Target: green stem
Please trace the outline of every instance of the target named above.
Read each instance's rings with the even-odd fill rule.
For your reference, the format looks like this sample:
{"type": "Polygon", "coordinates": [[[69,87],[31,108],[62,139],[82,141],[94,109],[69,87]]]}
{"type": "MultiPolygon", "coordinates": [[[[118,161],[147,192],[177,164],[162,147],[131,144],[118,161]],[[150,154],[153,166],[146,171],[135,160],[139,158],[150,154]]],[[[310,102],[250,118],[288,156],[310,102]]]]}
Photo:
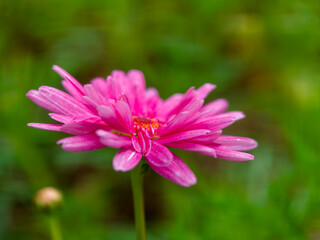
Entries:
{"type": "Polygon", "coordinates": [[[50,213],[49,219],[48,219],[50,231],[51,232],[51,236],[52,240],[62,240],[62,236],[58,219],[56,217],[53,213],[50,213]]]}
{"type": "Polygon", "coordinates": [[[141,164],[140,164],[134,168],[131,172],[131,179],[133,195],[134,207],[135,222],[136,234],[136,239],[139,240],[146,240],[145,225],[144,202],[143,191],[143,175],[142,171],[141,164]]]}

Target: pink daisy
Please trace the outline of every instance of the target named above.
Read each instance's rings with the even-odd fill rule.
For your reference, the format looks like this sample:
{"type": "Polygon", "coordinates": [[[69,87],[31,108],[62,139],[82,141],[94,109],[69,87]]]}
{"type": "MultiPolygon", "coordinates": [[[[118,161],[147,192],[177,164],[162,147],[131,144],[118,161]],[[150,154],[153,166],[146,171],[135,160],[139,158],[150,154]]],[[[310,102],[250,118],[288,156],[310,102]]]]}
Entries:
{"type": "Polygon", "coordinates": [[[114,71],[107,79],[99,78],[93,79],[90,84],[82,85],[64,70],[57,66],[52,67],[63,79],[62,84],[69,94],[48,86],[42,86],[38,90],[30,90],[26,95],[36,104],[51,111],[48,116],[62,124],[29,123],[28,126],[47,130],[64,132],[75,136],[64,138],[57,142],[66,151],[74,152],[89,151],[105,147],[120,148],[113,160],[113,168],[117,171],[128,171],[135,168],[143,156],[153,170],[162,176],[182,186],[190,186],[196,183],[196,176],[182,160],[170,151],[168,147],[179,148],[190,151],[194,151],[217,158],[234,161],[254,160],[254,156],[243,151],[255,148],[257,144],[255,140],[248,138],[222,135],[222,129],[230,125],[234,122],[245,117],[243,113],[238,111],[226,112],[229,103],[223,99],[219,99],[204,105],[204,99],[216,86],[208,83],[197,89],[192,87],[184,94],[175,94],[165,100],[161,99],[156,89],[152,88],[146,88],[143,73],[133,69],[126,74],[121,71],[114,71]]]}

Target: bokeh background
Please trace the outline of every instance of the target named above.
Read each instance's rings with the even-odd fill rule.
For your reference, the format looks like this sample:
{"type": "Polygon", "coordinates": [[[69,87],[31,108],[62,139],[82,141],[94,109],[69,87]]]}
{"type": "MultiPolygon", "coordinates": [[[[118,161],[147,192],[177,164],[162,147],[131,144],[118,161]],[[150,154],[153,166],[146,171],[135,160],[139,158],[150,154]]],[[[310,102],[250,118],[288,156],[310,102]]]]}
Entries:
{"type": "Polygon", "coordinates": [[[101,0],[0,0],[0,234],[0,239],[9,240],[50,239],[45,215],[39,212],[32,202],[36,191],[45,186],[55,186],[64,193],[64,206],[59,212],[64,238],[68,240],[134,239],[134,232],[130,174],[113,172],[111,161],[116,150],[104,149],[83,153],[66,153],[54,143],[67,134],[44,131],[26,127],[27,122],[51,122],[47,111],[33,104],[25,95],[28,90],[47,85],[62,89],[61,79],[51,68],[54,63],[63,67],[84,84],[96,76],[106,77],[114,69],[128,70],[139,69],[144,72],[148,86],[156,87],[164,99],[177,92],[184,92],[191,86],[198,87],[207,82],[215,83],[219,87],[209,96],[208,101],[222,97],[229,100],[231,110],[243,110],[247,117],[224,130],[228,134],[257,138],[260,147],[250,152],[255,155],[255,162],[228,162],[189,152],[175,151],[193,170],[198,178],[198,184],[190,188],[184,188],[165,180],[150,170],[145,175],[145,193],[148,239],[220,240],[251,239],[320,239],[320,160],[319,156],[320,112],[320,5],[318,0],[284,0],[264,1],[242,0],[189,0],[185,1],[101,0]]]}

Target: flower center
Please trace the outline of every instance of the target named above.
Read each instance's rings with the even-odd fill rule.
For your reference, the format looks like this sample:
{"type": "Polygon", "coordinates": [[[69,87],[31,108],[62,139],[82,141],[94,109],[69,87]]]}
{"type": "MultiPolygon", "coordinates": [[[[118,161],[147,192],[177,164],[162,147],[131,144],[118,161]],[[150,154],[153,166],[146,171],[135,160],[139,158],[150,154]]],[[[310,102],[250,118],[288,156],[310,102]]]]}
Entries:
{"type": "Polygon", "coordinates": [[[151,138],[156,134],[156,131],[160,126],[161,125],[157,120],[143,117],[134,116],[133,118],[134,128],[136,131],[137,132],[141,131],[145,132],[148,137],[151,138]]]}

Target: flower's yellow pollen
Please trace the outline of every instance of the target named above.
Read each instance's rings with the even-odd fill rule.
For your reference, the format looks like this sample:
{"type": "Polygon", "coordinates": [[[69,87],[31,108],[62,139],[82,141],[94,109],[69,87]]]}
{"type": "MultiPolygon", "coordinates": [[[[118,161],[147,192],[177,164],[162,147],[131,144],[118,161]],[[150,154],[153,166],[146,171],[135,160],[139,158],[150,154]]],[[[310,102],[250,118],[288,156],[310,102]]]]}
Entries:
{"type": "Polygon", "coordinates": [[[135,116],[133,118],[134,127],[137,128],[137,126],[139,126],[144,129],[149,130],[150,130],[151,126],[155,131],[158,127],[159,129],[160,124],[156,121],[158,120],[143,117],[139,117],[135,116]]]}

